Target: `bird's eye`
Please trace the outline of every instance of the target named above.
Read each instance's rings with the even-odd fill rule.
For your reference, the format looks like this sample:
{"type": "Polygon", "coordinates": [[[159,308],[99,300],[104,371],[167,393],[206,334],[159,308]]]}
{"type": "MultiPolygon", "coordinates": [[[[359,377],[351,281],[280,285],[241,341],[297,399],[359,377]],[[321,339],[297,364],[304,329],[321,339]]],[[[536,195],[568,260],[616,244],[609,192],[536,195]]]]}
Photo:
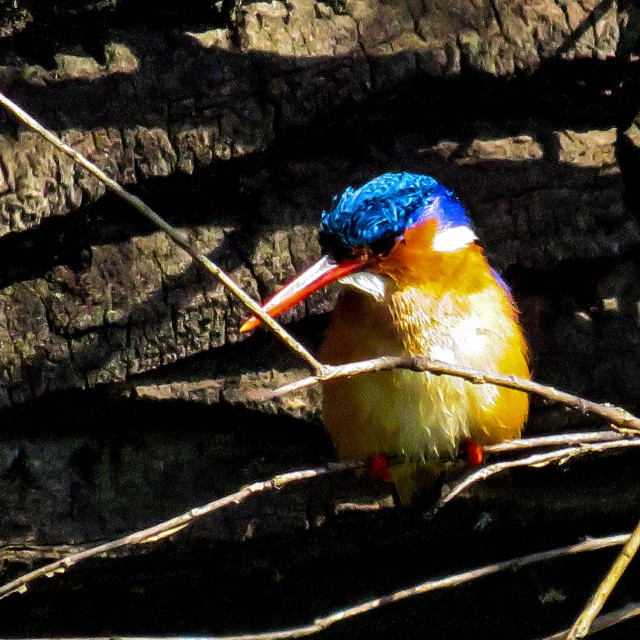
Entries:
{"type": "Polygon", "coordinates": [[[381,257],[386,257],[393,247],[396,241],[396,237],[393,233],[389,232],[376,239],[369,244],[369,248],[374,255],[381,257]]]}
{"type": "Polygon", "coordinates": [[[333,257],[338,262],[346,258],[349,254],[350,250],[346,247],[332,234],[325,233],[321,231],[318,239],[323,254],[327,254],[333,257]]]}

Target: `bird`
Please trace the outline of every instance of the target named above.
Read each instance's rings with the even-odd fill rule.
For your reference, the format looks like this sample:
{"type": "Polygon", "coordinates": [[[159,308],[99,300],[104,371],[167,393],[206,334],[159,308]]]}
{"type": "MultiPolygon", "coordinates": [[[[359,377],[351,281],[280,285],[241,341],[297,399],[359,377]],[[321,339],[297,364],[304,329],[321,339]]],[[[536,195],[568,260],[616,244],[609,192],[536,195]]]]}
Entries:
{"type": "MultiPolygon", "coordinates": [[[[274,317],[335,281],[341,288],[319,355],[323,362],[336,365],[383,356],[423,356],[448,363],[529,379],[528,349],[512,293],[502,277],[488,263],[463,204],[451,190],[429,175],[405,172],[385,173],[356,188],[348,187],[321,216],[319,235],[322,257],[264,304],[263,309],[274,317]]],[[[410,465],[393,478],[403,503],[410,503],[421,485],[418,469],[426,469],[428,478],[438,477],[443,464],[458,457],[461,445],[467,445],[467,458],[476,465],[482,461],[482,446],[519,437],[528,415],[528,395],[522,391],[486,384],[476,384],[458,377],[399,369],[392,369],[323,381],[323,422],[341,460],[379,460],[393,455],[403,456],[410,465]]],[[[239,329],[244,332],[261,324],[254,315],[239,329]]],[[[383,466],[380,477],[389,475],[383,466]]]]}

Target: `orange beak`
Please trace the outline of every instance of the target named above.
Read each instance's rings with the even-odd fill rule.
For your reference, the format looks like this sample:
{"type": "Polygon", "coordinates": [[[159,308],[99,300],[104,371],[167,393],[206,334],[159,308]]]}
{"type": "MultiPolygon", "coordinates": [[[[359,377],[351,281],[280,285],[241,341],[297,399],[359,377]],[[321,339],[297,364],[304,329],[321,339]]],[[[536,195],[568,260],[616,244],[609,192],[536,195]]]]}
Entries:
{"type": "MultiPolygon", "coordinates": [[[[317,262],[295,278],[263,304],[263,310],[272,317],[276,317],[300,302],[319,289],[363,267],[370,260],[364,253],[361,257],[353,258],[340,263],[335,262],[333,258],[325,255],[317,262]]],[[[239,332],[246,332],[259,326],[262,322],[255,316],[251,316],[240,328],[239,332]]]]}

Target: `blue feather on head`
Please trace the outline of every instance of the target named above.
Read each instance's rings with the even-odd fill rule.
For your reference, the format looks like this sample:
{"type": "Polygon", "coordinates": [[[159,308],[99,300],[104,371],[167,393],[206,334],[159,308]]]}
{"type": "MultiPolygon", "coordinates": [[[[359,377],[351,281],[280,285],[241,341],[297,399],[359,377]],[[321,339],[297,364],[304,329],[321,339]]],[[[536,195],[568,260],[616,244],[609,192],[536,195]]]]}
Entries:
{"type": "Polygon", "coordinates": [[[369,246],[387,240],[394,240],[402,236],[405,230],[429,218],[436,218],[440,230],[450,227],[465,226],[471,228],[472,226],[463,206],[452,192],[430,176],[405,172],[401,173],[387,173],[373,179],[357,189],[347,188],[333,209],[322,214],[320,233],[322,242],[333,250],[369,246]]]}

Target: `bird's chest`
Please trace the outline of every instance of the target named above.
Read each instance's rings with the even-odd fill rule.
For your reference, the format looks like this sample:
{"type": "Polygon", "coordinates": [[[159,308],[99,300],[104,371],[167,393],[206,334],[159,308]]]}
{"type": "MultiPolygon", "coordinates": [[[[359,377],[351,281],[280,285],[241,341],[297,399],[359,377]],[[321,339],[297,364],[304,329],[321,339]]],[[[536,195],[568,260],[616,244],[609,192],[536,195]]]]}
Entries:
{"type": "Polygon", "coordinates": [[[500,320],[501,312],[500,306],[496,304],[491,291],[482,291],[464,295],[454,292],[446,292],[437,296],[431,291],[418,288],[408,288],[393,293],[390,297],[388,306],[390,319],[405,350],[408,355],[422,355],[454,364],[461,364],[469,366],[478,366],[492,356],[491,334],[493,329],[500,320]]]}
{"type": "MultiPolygon", "coordinates": [[[[494,392],[492,387],[479,388],[458,378],[399,370],[392,370],[339,379],[324,385],[324,414],[325,424],[342,458],[359,458],[378,452],[403,452],[413,457],[455,455],[460,440],[468,436],[475,406],[492,400],[482,395],[494,392]]],[[[324,361],[336,364],[386,355],[421,355],[454,363],[476,366],[488,357],[490,316],[478,301],[456,300],[455,296],[445,295],[438,298],[418,289],[406,289],[389,293],[383,303],[355,292],[345,292],[339,300],[321,354],[324,361]]]]}
{"type": "Polygon", "coordinates": [[[424,355],[433,359],[474,366],[490,354],[490,338],[492,330],[499,318],[499,310],[486,293],[478,293],[462,297],[448,293],[438,296],[418,288],[406,288],[390,292],[383,302],[377,302],[372,297],[349,291],[343,293],[333,314],[330,327],[323,348],[323,355],[330,363],[341,363],[386,355],[424,355]]]}

